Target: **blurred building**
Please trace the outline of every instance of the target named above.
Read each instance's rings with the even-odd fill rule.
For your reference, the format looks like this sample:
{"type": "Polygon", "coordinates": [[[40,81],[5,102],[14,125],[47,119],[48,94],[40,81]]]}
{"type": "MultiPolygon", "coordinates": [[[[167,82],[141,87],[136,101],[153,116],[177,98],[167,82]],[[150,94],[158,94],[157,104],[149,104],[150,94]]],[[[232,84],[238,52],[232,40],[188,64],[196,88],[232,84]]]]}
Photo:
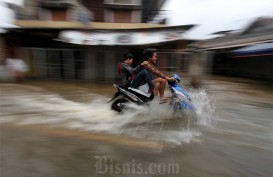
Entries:
{"type": "Polygon", "coordinates": [[[215,33],[222,36],[205,41],[203,41],[198,43],[199,50],[201,50],[204,61],[206,61],[206,72],[214,74],[230,76],[244,77],[263,80],[267,80],[272,82],[272,78],[273,74],[272,72],[273,48],[272,44],[273,40],[273,18],[265,17],[261,17],[251,22],[250,24],[240,31],[223,31],[215,33]]]}
{"type": "Polygon", "coordinates": [[[103,22],[126,23],[146,23],[150,20],[154,18],[155,16],[160,10],[162,6],[166,0],[111,0],[91,0],[93,1],[87,0],[82,0],[82,3],[94,14],[94,18],[93,21],[96,22],[103,22]]]}
{"type": "Polygon", "coordinates": [[[170,27],[160,24],[150,24],[141,22],[146,22],[154,17],[160,9],[164,2],[164,0],[143,1],[139,0],[41,0],[25,0],[24,7],[19,7],[11,6],[10,8],[16,10],[16,19],[15,24],[21,28],[11,29],[4,36],[7,49],[7,56],[15,52],[30,65],[29,77],[40,79],[77,80],[110,80],[118,78],[117,67],[117,63],[121,61],[122,54],[127,50],[132,51],[136,59],[141,59],[142,50],[148,47],[158,48],[161,61],[159,66],[163,69],[170,70],[176,69],[180,70],[185,67],[182,53],[174,49],[184,49],[190,41],[183,39],[182,34],[195,25],[189,25],[170,27]]]}
{"type": "Polygon", "coordinates": [[[83,15],[81,14],[86,14],[86,16],[90,16],[88,10],[80,3],[76,0],[24,0],[24,6],[22,7],[16,7],[12,8],[16,11],[16,16],[17,20],[26,20],[53,21],[76,21],[81,20],[81,19],[83,15]]]}
{"type": "Polygon", "coordinates": [[[166,0],[142,0],[143,7],[142,14],[142,22],[146,23],[153,20],[160,10],[165,1],[166,0]]]}
{"type": "Polygon", "coordinates": [[[18,26],[14,25],[15,21],[15,12],[10,8],[11,6],[14,7],[22,5],[22,3],[20,0],[16,1],[2,0],[0,0],[0,13],[1,11],[0,20],[0,66],[2,63],[2,59],[6,57],[7,50],[6,47],[5,37],[4,33],[6,33],[8,28],[14,28],[18,26]]]}

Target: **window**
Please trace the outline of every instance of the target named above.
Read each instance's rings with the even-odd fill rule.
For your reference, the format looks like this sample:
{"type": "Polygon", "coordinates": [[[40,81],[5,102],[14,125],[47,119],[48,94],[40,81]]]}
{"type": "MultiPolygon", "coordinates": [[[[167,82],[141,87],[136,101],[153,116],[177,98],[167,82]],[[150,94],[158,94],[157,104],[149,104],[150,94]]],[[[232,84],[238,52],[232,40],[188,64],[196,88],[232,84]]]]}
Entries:
{"type": "Polygon", "coordinates": [[[65,9],[52,9],[50,10],[51,14],[51,20],[54,21],[66,21],[67,19],[67,10],[65,9]]]}
{"type": "Polygon", "coordinates": [[[113,11],[114,17],[114,22],[117,23],[131,23],[131,19],[132,11],[119,11],[115,10],[117,11],[113,11]]]}

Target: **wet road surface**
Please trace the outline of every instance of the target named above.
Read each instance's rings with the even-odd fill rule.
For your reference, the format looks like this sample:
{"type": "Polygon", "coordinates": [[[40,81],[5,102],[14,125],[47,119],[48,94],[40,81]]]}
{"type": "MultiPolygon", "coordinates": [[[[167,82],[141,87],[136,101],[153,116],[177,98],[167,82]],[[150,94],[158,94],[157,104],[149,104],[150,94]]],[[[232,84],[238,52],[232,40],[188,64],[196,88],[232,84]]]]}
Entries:
{"type": "Polygon", "coordinates": [[[188,90],[197,108],[197,122],[186,126],[184,121],[174,120],[165,105],[159,105],[156,101],[152,104],[153,108],[139,108],[134,112],[130,112],[120,115],[110,110],[106,102],[115,90],[110,84],[98,85],[74,83],[48,82],[28,82],[20,85],[16,84],[1,84],[1,108],[0,112],[1,140],[0,157],[1,177],[26,176],[152,176],[182,176],[189,177],[196,176],[209,177],[213,176],[234,177],[271,177],[273,173],[273,152],[272,92],[271,88],[258,82],[239,79],[216,77],[205,80],[203,89],[188,90]]]}

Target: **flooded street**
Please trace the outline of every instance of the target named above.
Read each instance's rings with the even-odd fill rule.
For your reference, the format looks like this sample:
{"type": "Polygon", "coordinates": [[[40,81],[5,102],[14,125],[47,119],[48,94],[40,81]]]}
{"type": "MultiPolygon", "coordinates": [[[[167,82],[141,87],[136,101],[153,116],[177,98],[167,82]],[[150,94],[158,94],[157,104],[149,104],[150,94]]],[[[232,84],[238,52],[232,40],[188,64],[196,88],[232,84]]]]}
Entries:
{"type": "Polygon", "coordinates": [[[206,177],[271,177],[273,173],[273,138],[272,102],[273,98],[271,87],[259,82],[240,79],[233,79],[221,77],[213,77],[204,81],[204,87],[200,89],[192,89],[186,86],[196,108],[196,116],[177,117],[168,108],[168,104],[158,104],[158,100],[154,100],[149,107],[133,106],[135,111],[127,111],[123,114],[119,114],[111,110],[107,102],[115,91],[111,84],[66,83],[49,81],[29,81],[23,84],[1,84],[0,103],[1,149],[0,168],[1,177],[60,176],[178,176],[191,177],[195,176],[206,177]]]}

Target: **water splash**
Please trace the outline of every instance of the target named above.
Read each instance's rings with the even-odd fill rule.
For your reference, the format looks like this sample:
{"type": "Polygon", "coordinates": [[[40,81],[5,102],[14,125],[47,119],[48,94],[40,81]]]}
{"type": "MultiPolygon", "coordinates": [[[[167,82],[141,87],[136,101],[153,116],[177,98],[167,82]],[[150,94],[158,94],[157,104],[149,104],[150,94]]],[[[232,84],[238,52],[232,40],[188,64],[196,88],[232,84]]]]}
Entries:
{"type": "MultiPolygon", "coordinates": [[[[110,104],[106,104],[109,98],[99,95],[87,93],[84,96],[92,100],[87,102],[76,102],[65,98],[57,94],[51,93],[36,87],[12,85],[2,86],[1,95],[1,113],[0,122],[15,122],[19,124],[46,124],[52,126],[62,127],[81,130],[82,131],[91,131],[130,136],[131,137],[144,138],[148,140],[178,144],[183,143],[188,143],[193,137],[201,135],[200,131],[192,126],[191,116],[182,117],[175,114],[169,109],[167,104],[159,104],[158,100],[154,100],[149,107],[145,107],[131,104],[129,110],[124,112],[124,114],[120,114],[110,110],[110,104]]],[[[198,90],[191,90],[190,94],[196,107],[197,123],[206,126],[210,126],[213,120],[214,108],[204,89],[198,90]]]]}
{"type": "Polygon", "coordinates": [[[216,114],[215,101],[211,100],[208,95],[204,88],[199,88],[201,89],[191,89],[189,90],[192,101],[196,109],[197,119],[197,123],[201,125],[207,126],[211,126],[212,125],[216,122],[217,118],[216,114]]]}

